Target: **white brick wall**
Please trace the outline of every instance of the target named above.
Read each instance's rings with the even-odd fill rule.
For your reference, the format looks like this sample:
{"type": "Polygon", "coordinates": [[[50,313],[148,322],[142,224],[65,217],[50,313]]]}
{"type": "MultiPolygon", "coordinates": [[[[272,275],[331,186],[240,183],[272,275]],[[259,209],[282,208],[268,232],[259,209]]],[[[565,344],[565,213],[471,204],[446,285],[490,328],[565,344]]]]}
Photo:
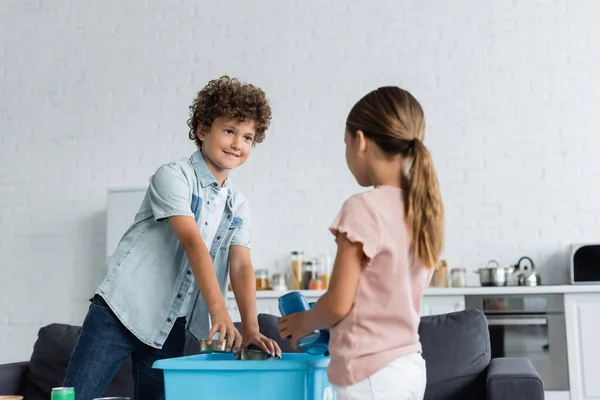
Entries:
{"type": "Polygon", "coordinates": [[[157,165],[195,150],[186,130],[187,109],[196,92],[210,79],[226,73],[257,83],[267,91],[273,103],[274,121],[266,142],[257,147],[249,162],[233,175],[253,204],[255,266],[270,267],[293,248],[314,254],[334,248],[327,227],[344,198],[358,189],[343,160],[343,123],[348,109],[358,98],[378,85],[397,84],[411,90],[424,105],[428,121],[427,140],[439,171],[448,218],[446,256],[451,266],[479,267],[493,256],[508,264],[527,254],[537,261],[546,281],[566,280],[566,245],[583,240],[600,240],[600,177],[598,112],[600,105],[598,1],[371,1],[349,2],[340,0],[283,2],[185,1],[72,2],[0,1],[0,362],[28,359],[39,326],[55,321],[81,324],[91,292],[102,276],[105,250],[105,199],[107,186],[143,186],[157,165]]]}

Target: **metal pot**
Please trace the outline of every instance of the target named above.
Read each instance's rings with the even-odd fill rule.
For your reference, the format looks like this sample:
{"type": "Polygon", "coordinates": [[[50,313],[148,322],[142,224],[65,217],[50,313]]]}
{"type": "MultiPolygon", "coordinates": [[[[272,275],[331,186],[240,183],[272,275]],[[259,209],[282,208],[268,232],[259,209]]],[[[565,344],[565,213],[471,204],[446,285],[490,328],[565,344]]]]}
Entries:
{"type": "Polygon", "coordinates": [[[541,285],[541,279],[540,275],[535,272],[535,267],[533,262],[531,258],[527,257],[521,257],[515,266],[515,273],[521,271],[518,275],[517,279],[519,286],[537,286],[541,285]],[[530,265],[520,265],[524,260],[528,260],[530,265]]]}
{"type": "Polygon", "coordinates": [[[485,268],[481,268],[473,272],[480,274],[480,284],[483,286],[507,286],[507,278],[510,273],[512,273],[513,268],[500,267],[499,263],[495,260],[491,260],[487,263],[485,268]],[[495,267],[489,267],[494,263],[495,267]]]}

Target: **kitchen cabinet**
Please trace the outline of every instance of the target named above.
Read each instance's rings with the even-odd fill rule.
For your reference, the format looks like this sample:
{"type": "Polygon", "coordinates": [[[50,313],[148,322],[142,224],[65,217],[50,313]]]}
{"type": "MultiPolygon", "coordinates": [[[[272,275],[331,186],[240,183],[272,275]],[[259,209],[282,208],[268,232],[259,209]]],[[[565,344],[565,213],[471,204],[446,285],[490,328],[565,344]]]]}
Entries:
{"type": "Polygon", "coordinates": [[[421,306],[421,312],[422,316],[443,314],[465,310],[465,297],[460,295],[449,295],[447,296],[424,296],[421,306]]]}
{"type": "Polygon", "coordinates": [[[598,338],[600,330],[600,320],[598,316],[600,308],[600,293],[574,293],[565,295],[565,312],[570,391],[572,400],[585,400],[600,399],[600,382],[597,371],[600,364],[600,342],[598,338]]]}

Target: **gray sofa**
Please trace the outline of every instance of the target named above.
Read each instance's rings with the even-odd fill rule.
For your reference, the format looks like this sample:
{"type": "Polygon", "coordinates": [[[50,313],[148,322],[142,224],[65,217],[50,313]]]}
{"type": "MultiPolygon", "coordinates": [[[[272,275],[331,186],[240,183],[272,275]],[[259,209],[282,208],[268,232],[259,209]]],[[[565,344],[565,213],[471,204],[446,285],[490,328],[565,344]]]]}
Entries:
{"type": "MultiPolygon", "coordinates": [[[[467,310],[453,313],[422,317],[419,331],[427,367],[427,386],[425,399],[440,400],[467,399],[512,400],[537,400],[544,399],[543,385],[530,360],[519,358],[503,358],[491,359],[489,335],[487,321],[479,310],[467,310]]],[[[54,324],[41,328],[30,361],[0,366],[0,394],[21,394],[28,400],[48,400],[51,387],[60,386],[70,353],[76,341],[80,327],[60,324],[54,324]]],[[[118,372],[106,392],[106,396],[129,396],[133,398],[132,391],[131,364],[128,360],[118,372]]],[[[288,342],[279,338],[277,328],[278,318],[272,315],[260,314],[259,325],[263,334],[278,341],[284,352],[294,352],[288,342]]],[[[188,337],[185,354],[197,354],[198,345],[193,337],[188,337]]]]}

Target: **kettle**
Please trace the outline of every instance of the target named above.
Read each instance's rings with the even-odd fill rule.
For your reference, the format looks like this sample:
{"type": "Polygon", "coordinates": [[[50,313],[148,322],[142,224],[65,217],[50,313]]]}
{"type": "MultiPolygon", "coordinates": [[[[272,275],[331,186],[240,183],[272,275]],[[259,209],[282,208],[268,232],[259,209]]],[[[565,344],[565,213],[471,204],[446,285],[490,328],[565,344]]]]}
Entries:
{"type": "Polygon", "coordinates": [[[525,256],[520,258],[514,268],[514,272],[519,274],[517,276],[517,281],[519,286],[537,286],[541,285],[541,278],[539,274],[535,272],[535,268],[533,260],[530,258],[525,256]],[[520,264],[525,260],[529,260],[529,266],[520,264]]]}

